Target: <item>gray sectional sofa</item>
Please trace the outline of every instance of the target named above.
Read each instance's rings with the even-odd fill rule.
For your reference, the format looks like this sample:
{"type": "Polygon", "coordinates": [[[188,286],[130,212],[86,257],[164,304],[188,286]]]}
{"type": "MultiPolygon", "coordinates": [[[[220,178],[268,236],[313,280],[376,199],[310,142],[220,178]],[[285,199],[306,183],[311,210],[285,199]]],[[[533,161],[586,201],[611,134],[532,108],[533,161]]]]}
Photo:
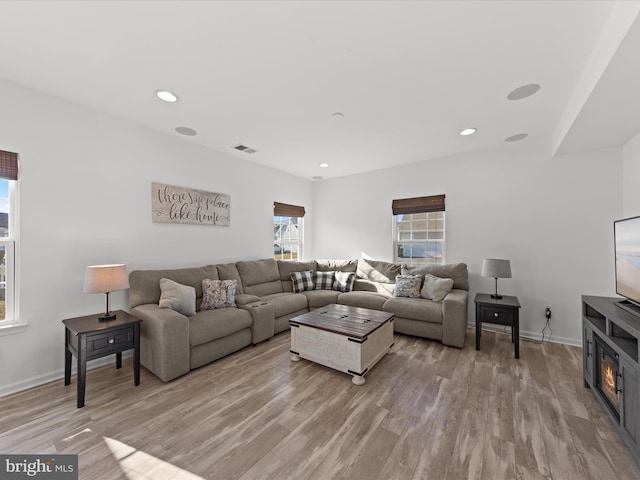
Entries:
{"type": "Polygon", "coordinates": [[[465,337],[469,285],[467,267],[464,263],[445,265],[430,265],[411,271],[397,264],[364,259],[354,260],[316,260],[305,262],[290,262],[263,259],[191,268],[156,270],[137,270],[130,273],[129,303],[132,315],[143,320],[141,327],[141,364],[164,381],[169,381],[190,371],[252,344],[257,344],[289,328],[289,319],[313,309],[335,303],[391,312],[395,314],[394,332],[439,340],[444,344],[463,348],[465,337]],[[438,277],[453,279],[453,289],[439,302],[423,298],[394,297],[395,278],[402,273],[429,273],[438,277]],[[309,290],[294,294],[291,273],[311,270],[321,272],[354,272],[356,277],[352,291],[344,292],[333,290],[309,290]],[[196,296],[196,314],[188,317],[169,308],[159,308],[161,294],[160,281],[163,277],[181,284],[194,287],[196,296]],[[200,311],[203,293],[202,284],[203,279],[220,280],[236,280],[235,308],[222,308],[200,311]]]}

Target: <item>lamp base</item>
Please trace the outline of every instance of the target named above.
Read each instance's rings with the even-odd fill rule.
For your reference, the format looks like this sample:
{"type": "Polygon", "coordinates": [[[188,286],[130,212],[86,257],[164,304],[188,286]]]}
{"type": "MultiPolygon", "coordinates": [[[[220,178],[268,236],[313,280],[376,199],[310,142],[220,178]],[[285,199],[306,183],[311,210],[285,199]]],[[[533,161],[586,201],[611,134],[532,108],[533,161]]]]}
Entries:
{"type": "Polygon", "coordinates": [[[112,320],[116,318],[116,313],[112,312],[108,312],[98,317],[98,320],[102,322],[103,321],[108,321],[112,320]]]}
{"type": "Polygon", "coordinates": [[[503,295],[497,294],[491,294],[491,298],[498,299],[502,299],[503,297],[503,295]]]}

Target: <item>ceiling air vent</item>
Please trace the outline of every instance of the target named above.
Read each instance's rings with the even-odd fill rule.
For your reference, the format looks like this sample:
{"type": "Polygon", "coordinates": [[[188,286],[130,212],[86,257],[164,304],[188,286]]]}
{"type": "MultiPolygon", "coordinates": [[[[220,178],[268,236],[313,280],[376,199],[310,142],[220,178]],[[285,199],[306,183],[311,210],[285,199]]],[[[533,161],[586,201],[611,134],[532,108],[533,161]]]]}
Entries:
{"type": "Polygon", "coordinates": [[[245,153],[252,154],[256,152],[257,150],[252,148],[245,145],[240,144],[234,147],[234,148],[245,153]]]}

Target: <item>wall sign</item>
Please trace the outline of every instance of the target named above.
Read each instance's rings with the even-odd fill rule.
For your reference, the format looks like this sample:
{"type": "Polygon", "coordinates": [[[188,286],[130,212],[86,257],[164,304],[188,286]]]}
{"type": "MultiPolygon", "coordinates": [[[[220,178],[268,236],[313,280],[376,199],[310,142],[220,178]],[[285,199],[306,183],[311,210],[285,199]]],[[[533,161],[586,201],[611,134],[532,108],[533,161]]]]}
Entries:
{"type": "Polygon", "coordinates": [[[230,226],[230,196],[226,194],[216,193],[168,185],[152,182],[152,220],[156,223],[170,223],[230,226]]]}

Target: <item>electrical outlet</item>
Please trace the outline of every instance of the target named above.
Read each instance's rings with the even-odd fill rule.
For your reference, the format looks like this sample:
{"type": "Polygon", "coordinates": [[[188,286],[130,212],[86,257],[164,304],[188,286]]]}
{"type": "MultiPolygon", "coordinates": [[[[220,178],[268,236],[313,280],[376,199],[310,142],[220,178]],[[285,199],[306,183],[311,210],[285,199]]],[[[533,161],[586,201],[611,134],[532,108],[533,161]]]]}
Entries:
{"type": "Polygon", "coordinates": [[[543,314],[545,318],[550,319],[552,315],[552,313],[551,315],[552,309],[550,305],[544,305],[544,309],[543,314]]]}

